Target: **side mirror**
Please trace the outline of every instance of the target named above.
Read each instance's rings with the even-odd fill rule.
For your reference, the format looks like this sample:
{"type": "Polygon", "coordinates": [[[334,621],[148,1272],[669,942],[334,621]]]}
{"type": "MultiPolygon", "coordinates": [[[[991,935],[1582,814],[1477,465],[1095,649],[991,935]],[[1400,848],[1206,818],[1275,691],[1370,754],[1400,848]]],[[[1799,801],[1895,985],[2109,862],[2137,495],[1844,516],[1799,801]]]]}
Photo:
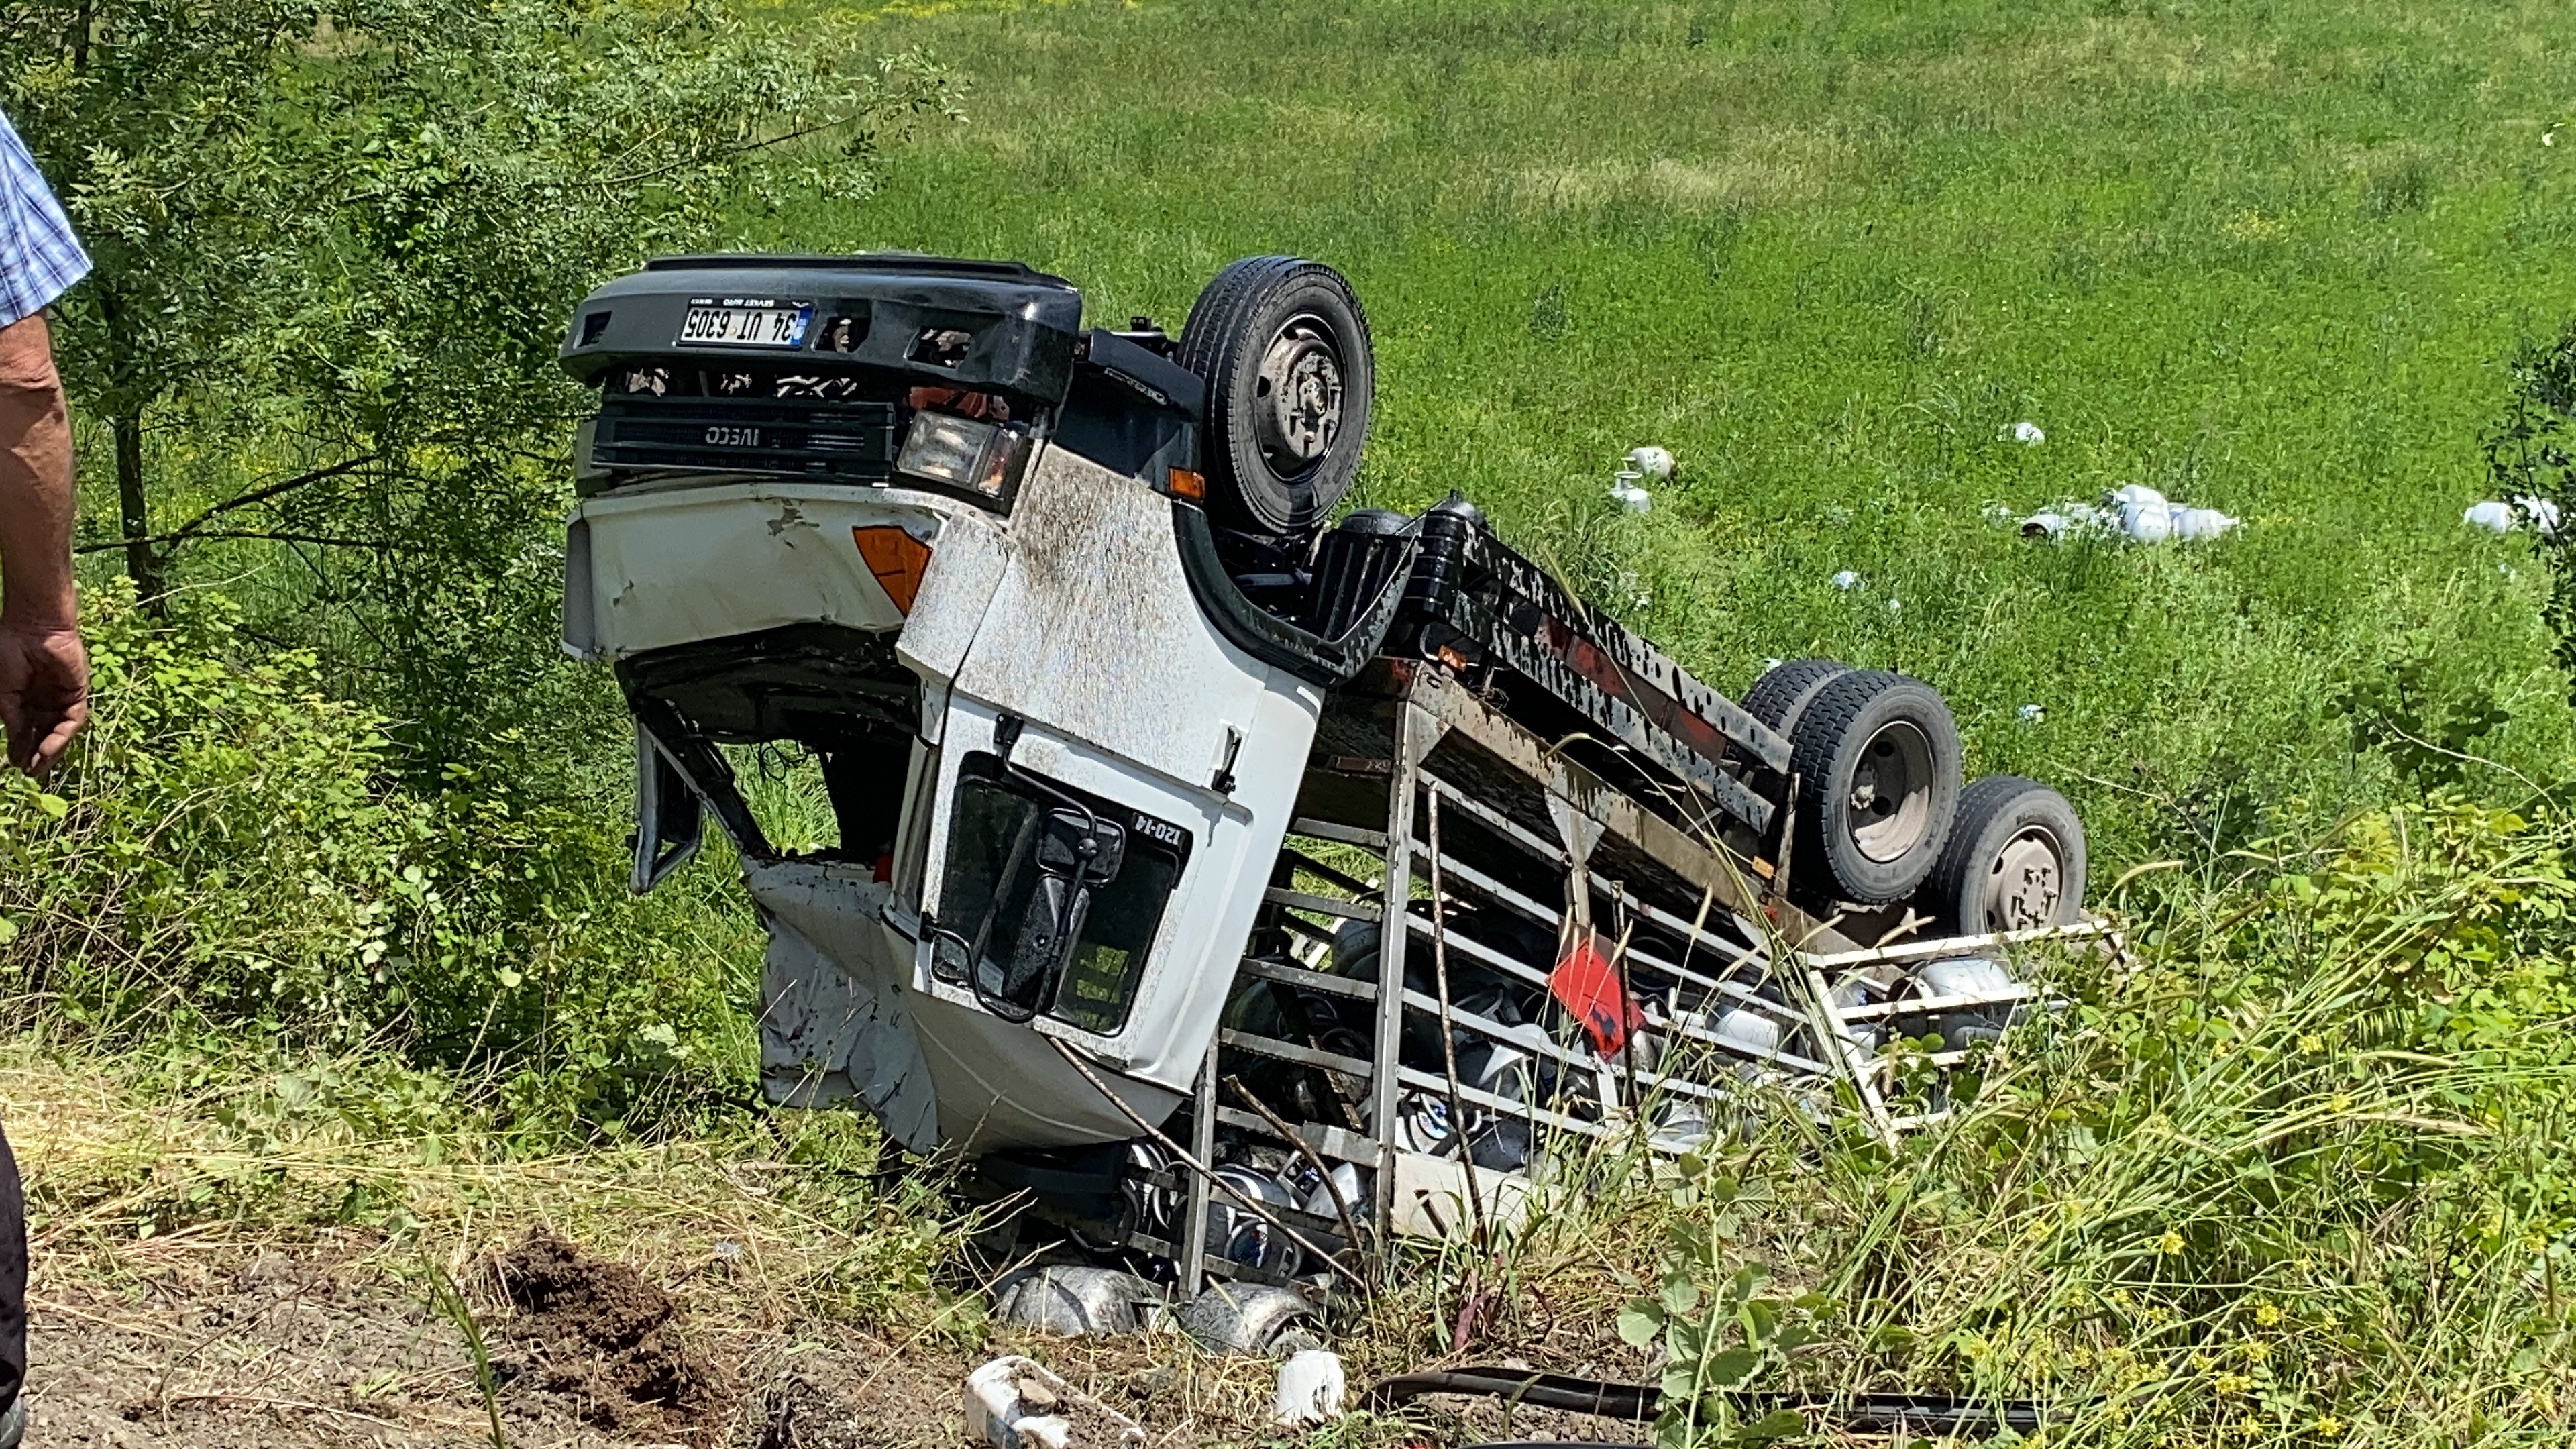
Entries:
{"type": "Polygon", "coordinates": [[[637,798],[634,863],[630,886],[637,895],[647,892],[697,853],[703,838],[703,805],[685,777],[662,750],[641,723],[637,729],[637,798]]]}
{"type": "Polygon", "coordinates": [[[1007,959],[979,964],[986,994],[1032,1016],[1048,1008],[1056,985],[1081,938],[1094,890],[1116,879],[1123,865],[1125,830],[1118,825],[1081,810],[1059,807],[1048,814],[1035,845],[1037,872],[1007,959]]]}

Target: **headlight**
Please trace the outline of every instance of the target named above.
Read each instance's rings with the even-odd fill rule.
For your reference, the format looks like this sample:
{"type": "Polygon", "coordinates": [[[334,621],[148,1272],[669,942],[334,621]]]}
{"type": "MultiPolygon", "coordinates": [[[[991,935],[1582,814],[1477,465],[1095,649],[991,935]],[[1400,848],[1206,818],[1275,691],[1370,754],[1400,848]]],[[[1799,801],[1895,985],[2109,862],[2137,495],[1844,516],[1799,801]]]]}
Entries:
{"type": "Polygon", "coordinates": [[[897,471],[934,483],[979,491],[995,497],[1000,496],[1008,455],[1007,440],[1000,426],[942,413],[920,411],[915,414],[896,464],[897,471]]]}

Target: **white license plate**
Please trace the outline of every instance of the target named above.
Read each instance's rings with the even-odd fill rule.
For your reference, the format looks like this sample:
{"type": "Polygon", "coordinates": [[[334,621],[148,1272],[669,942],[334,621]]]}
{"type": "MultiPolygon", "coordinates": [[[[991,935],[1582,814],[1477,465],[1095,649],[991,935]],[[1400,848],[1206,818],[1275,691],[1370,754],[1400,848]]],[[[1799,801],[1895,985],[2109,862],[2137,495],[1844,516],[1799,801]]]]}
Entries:
{"type": "Polygon", "coordinates": [[[731,305],[689,306],[677,339],[677,345],[739,346],[792,349],[803,346],[815,310],[808,303],[781,306],[731,305]]]}

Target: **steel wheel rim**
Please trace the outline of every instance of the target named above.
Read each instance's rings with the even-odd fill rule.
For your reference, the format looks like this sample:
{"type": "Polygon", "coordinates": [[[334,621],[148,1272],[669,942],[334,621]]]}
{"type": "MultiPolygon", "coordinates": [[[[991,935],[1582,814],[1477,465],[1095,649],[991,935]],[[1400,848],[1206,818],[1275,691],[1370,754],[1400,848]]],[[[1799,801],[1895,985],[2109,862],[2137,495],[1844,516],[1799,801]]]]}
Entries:
{"type": "Polygon", "coordinates": [[[2054,832],[2040,824],[2024,825],[1995,854],[1988,879],[1984,917],[1988,928],[2003,931],[2033,929],[2054,924],[2064,888],[2064,849],[2054,832]]]}
{"type": "Polygon", "coordinates": [[[1254,419],[1257,442],[1266,459],[1286,477],[1310,471],[1327,455],[1340,431],[1345,399],[1343,362],[1325,320],[1314,314],[1301,314],[1283,323],[1266,347],[1256,374],[1254,419]]]}
{"type": "Polygon", "coordinates": [[[1871,862],[1885,864],[1900,860],[1921,847],[1929,834],[1936,770],[1931,740],[1919,726],[1901,719],[1881,726],[1863,743],[1853,773],[1853,786],[1844,803],[1845,828],[1856,849],[1871,862]]]}

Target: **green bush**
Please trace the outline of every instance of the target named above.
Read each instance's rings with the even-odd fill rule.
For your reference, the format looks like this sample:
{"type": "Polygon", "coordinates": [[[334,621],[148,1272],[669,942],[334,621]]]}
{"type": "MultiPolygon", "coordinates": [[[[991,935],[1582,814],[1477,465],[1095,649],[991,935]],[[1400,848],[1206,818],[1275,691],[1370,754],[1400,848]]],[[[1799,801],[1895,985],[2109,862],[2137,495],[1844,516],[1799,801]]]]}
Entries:
{"type": "Polygon", "coordinates": [[[91,610],[98,720],[67,769],[43,788],[14,775],[0,786],[0,933],[26,992],[78,1032],[129,1036],[174,1029],[273,1032],[326,1051],[378,1039],[487,1083],[522,1127],[639,1127],[744,1095],[751,1071],[741,1006],[756,957],[756,927],[720,890],[633,901],[621,892],[623,844],[593,818],[549,797],[511,766],[526,743],[506,735],[487,742],[476,762],[449,764],[435,792],[407,785],[390,770],[391,721],[322,692],[311,654],[268,651],[237,631],[233,606],[207,595],[158,622],[112,594],[91,610]]]}

